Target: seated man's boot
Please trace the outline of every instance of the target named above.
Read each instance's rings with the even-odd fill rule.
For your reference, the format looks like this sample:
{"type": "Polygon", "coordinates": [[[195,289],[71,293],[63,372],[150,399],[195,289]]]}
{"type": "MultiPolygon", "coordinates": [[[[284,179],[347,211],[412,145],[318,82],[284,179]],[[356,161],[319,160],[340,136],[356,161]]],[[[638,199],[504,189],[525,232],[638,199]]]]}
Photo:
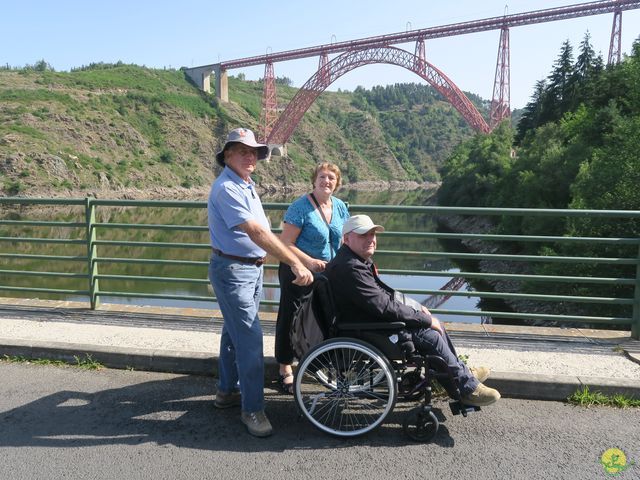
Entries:
{"type": "Polygon", "coordinates": [[[471,372],[479,382],[483,382],[489,377],[491,370],[489,367],[481,366],[477,366],[479,367],[470,367],[471,372]]]}
{"type": "Polygon", "coordinates": [[[485,386],[484,384],[480,383],[474,391],[462,397],[461,402],[466,405],[481,407],[490,405],[496,402],[501,397],[499,392],[492,388],[485,386]]]}

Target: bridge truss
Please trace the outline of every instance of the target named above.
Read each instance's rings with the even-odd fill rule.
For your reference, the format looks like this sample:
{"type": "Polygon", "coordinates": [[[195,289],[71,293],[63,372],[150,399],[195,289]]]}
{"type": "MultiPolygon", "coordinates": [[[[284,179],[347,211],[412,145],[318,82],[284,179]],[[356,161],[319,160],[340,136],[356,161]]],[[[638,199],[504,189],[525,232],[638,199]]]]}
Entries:
{"type": "Polygon", "coordinates": [[[442,93],[477,131],[487,131],[487,123],[466,106],[466,102],[458,95],[459,89],[437,69],[431,65],[427,69],[424,44],[425,40],[473,33],[490,30],[500,30],[500,39],[488,129],[494,128],[501,120],[510,117],[510,73],[509,28],[514,27],[587,16],[614,13],[608,60],[609,65],[621,61],[621,47],[622,11],[640,8],[640,0],[601,0],[592,2],[466,22],[365,38],[233,60],[186,69],[186,73],[204,89],[208,91],[209,74],[215,70],[217,76],[224,76],[223,88],[218,88],[217,94],[222,100],[226,94],[226,71],[233,69],[265,64],[261,139],[288,138],[295,126],[281,118],[284,114],[294,113],[298,115],[303,104],[323,90],[337,77],[358,66],[374,63],[370,58],[381,58],[380,63],[391,63],[403,66],[419,74],[437,72],[437,75],[431,77],[435,84],[424,78],[442,93]],[[304,98],[297,98],[298,104],[287,108],[279,118],[273,69],[273,63],[304,58],[319,56],[319,69],[302,88],[310,91],[302,93],[304,98]],[[424,62],[425,68],[420,64],[409,67],[408,59],[397,52],[401,49],[390,50],[391,46],[416,41],[416,50],[412,61],[424,62]],[[341,54],[330,62],[329,54],[341,54]],[[440,78],[447,80],[437,88],[440,78]],[[399,62],[384,60],[393,57],[399,62]]]}
{"type": "Polygon", "coordinates": [[[304,114],[320,93],[341,76],[356,68],[371,64],[390,64],[400,66],[417,74],[431,85],[453,105],[474,129],[486,133],[491,130],[484,119],[472,102],[463,93],[445,74],[422,58],[404,50],[394,47],[378,47],[353,51],[344,53],[327,63],[302,86],[281,115],[266,139],[269,144],[285,144],[304,114]]]}

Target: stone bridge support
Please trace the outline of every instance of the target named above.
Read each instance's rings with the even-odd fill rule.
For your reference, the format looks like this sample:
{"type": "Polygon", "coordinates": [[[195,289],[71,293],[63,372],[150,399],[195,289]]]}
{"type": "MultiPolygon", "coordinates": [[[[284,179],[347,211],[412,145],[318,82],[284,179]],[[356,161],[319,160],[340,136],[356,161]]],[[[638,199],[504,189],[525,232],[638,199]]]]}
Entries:
{"type": "Polygon", "coordinates": [[[186,68],[185,72],[190,79],[203,91],[209,93],[211,92],[211,84],[210,77],[212,73],[214,74],[216,83],[215,87],[216,97],[223,102],[229,102],[228,91],[228,83],[227,70],[222,70],[219,64],[215,64],[192,68],[186,68]]]}

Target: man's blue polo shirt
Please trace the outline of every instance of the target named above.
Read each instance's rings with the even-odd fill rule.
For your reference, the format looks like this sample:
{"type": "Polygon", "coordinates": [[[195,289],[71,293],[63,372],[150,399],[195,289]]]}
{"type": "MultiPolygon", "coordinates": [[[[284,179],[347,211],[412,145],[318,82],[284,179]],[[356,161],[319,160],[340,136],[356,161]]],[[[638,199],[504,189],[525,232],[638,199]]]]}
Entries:
{"type": "Polygon", "coordinates": [[[268,230],[270,227],[258,195],[255,190],[255,184],[252,180],[245,182],[231,169],[226,167],[213,183],[208,201],[208,222],[212,247],[231,255],[256,258],[265,256],[266,252],[252,241],[253,240],[237,226],[249,220],[255,220],[268,230]]]}

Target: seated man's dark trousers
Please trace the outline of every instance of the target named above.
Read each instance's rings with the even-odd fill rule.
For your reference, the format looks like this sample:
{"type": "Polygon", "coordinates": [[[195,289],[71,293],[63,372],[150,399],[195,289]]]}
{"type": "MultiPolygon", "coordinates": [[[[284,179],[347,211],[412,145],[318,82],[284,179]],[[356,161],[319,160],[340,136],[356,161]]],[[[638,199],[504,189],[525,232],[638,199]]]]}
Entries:
{"type": "MultiPolygon", "coordinates": [[[[479,383],[466,365],[458,357],[454,346],[446,330],[443,335],[432,329],[421,328],[419,329],[409,329],[412,335],[412,340],[417,351],[422,354],[429,355],[436,355],[442,357],[445,361],[453,377],[456,381],[461,395],[464,396],[474,391],[477,387],[479,383]]],[[[451,381],[438,379],[450,396],[454,396],[455,388],[451,381]]]]}

